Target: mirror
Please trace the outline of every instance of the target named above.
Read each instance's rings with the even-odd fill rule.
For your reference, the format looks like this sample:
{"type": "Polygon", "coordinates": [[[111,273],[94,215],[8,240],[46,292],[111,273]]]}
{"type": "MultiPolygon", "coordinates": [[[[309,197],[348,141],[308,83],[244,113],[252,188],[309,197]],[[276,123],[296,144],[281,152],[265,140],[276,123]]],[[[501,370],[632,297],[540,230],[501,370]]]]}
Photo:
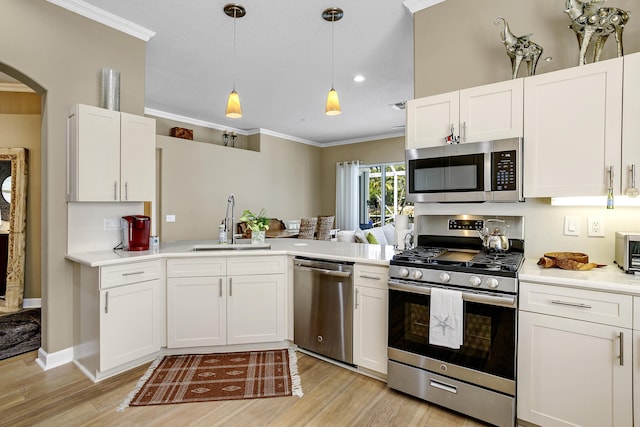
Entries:
{"type": "Polygon", "coordinates": [[[19,311],[22,306],[24,290],[25,245],[26,223],[27,169],[27,150],[23,148],[0,148],[0,215],[1,219],[0,232],[0,295],[4,295],[0,300],[0,312],[10,312],[19,311]]]}

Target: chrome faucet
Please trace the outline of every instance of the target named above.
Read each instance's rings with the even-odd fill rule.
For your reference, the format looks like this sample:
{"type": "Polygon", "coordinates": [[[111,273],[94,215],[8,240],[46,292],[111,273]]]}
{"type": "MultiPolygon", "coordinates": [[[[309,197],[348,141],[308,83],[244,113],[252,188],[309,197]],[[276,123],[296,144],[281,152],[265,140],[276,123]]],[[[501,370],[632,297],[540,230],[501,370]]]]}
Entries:
{"type": "Polygon", "coordinates": [[[231,243],[236,245],[236,235],[233,229],[233,226],[235,221],[234,214],[235,202],[235,198],[234,194],[230,194],[227,201],[227,205],[225,219],[225,233],[227,233],[227,237],[231,227],[231,243]],[[229,217],[229,208],[231,208],[231,217],[229,217]]]}

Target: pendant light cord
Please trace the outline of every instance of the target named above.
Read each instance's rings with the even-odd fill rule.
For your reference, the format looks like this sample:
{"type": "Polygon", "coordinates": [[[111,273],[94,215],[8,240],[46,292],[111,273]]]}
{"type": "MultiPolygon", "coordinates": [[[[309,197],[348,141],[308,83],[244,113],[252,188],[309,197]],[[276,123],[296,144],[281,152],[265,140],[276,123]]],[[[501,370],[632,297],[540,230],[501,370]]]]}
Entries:
{"type": "Polygon", "coordinates": [[[332,15],[331,26],[331,44],[332,48],[331,53],[331,88],[333,91],[334,87],[334,58],[335,54],[334,53],[334,29],[335,15],[332,15]]]}
{"type": "Polygon", "coordinates": [[[233,35],[233,91],[237,90],[236,89],[235,87],[236,79],[236,31],[237,11],[238,10],[234,9],[233,18],[234,18],[233,35]]]}

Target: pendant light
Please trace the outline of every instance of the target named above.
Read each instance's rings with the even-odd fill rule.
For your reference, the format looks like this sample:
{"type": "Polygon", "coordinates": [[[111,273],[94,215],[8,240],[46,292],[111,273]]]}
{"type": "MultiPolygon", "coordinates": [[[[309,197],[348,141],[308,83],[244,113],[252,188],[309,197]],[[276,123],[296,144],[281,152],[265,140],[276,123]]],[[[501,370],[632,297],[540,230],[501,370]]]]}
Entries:
{"type": "Polygon", "coordinates": [[[235,85],[236,63],[236,19],[246,15],[246,11],[244,7],[238,4],[231,3],[224,6],[224,13],[230,17],[234,18],[233,41],[233,74],[234,78],[232,91],[229,95],[225,115],[229,118],[242,118],[242,112],[238,93],[236,92],[235,85]]]}
{"type": "Polygon", "coordinates": [[[343,10],[339,8],[329,8],[323,11],[322,16],[324,20],[331,22],[331,88],[328,94],[325,111],[327,115],[337,115],[341,114],[341,108],[339,102],[338,95],[334,87],[334,22],[340,20],[344,14],[343,10]]]}

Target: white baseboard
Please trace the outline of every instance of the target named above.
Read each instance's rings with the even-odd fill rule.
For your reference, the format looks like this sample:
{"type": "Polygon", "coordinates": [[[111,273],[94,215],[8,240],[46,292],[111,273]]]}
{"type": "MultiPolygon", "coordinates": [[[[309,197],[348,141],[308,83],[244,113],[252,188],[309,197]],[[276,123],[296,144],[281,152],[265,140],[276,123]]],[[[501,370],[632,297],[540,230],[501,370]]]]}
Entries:
{"type": "Polygon", "coordinates": [[[66,349],[61,350],[54,353],[47,353],[43,348],[39,348],[38,353],[38,359],[37,357],[36,362],[44,371],[72,362],[73,358],[73,348],[71,347],[66,349]]]}
{"type": "Polygon", "coordinates": [[[23,308],[41,308],[41,298],[27,298],[23,300],[23,308]]]}

